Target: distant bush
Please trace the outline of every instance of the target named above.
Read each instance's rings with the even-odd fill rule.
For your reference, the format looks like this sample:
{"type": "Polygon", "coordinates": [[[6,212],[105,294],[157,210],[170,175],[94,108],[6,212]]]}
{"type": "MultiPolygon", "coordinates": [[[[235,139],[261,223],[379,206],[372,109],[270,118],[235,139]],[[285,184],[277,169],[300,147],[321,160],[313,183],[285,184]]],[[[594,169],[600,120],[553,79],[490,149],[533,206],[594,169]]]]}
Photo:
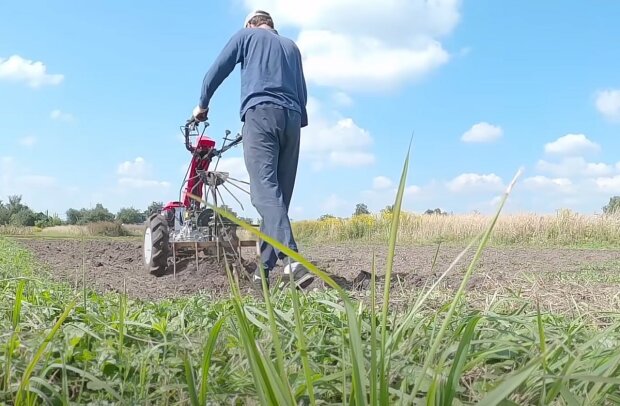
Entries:
{"type": "Polygon", "coordinates": [[[88,231],[88,235],[95,236],[122,237],[120,236],[130,236],[131,234],[128,230],[123,227],[120,223],[112,222],[94,222],[86,225],[88,231]]]}

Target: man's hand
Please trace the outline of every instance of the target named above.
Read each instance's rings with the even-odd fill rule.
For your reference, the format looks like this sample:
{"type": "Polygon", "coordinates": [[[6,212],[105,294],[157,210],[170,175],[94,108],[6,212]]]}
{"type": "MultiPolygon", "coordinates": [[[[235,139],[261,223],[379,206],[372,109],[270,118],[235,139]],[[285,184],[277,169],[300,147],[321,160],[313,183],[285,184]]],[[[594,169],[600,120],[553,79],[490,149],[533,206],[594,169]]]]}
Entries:
{"type": "Polygon", "coordinates": [[[205,109],[201,108],[200,106],[196,106],[193,111],[192,115],[196,121],[201,122],[205,121],[207,118],[208,111],[208,107],[205,109]]]}

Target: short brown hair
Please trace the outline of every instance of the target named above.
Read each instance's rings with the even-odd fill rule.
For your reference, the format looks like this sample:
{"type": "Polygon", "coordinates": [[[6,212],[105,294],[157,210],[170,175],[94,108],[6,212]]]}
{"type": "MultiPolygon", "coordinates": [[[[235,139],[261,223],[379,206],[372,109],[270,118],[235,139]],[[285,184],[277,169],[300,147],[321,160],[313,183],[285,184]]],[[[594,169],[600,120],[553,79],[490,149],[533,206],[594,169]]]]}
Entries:
{"type": "Polygon", "coordinates": [[[274,28],[274,24],[272,19],[267,12],[262,11],[257,9],[257,13],[261,13],[249,20],[249,24],[251,24],[255,26],[259,26],[263,24],[266,24],[272,28],[274,28]]]}

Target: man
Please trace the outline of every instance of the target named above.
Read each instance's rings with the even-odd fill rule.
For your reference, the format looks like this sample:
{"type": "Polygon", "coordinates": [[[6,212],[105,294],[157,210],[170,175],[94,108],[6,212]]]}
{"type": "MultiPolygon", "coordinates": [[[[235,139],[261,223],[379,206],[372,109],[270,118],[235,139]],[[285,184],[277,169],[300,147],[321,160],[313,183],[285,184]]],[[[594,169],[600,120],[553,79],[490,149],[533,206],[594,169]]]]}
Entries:
{"type": "MultiPolygon", "coordinates": [[[[301,128],[308,125],[306,106],[307,93],[300,51],[293,41],[280,35],[275,29],[270,13],[258,9],[246,17],[244,27],[232,36],[204,77],[200,99],[192,115],[199,121],[206,120],[209,103],[215,91],[237,64],[241,64],[241,100],[240,115],[243,126],[242,132],[245,164],[249,173],[251,201],[262,218],[261,231],[293,250],[298,250],[291,227],[288,212],[295,181],[298,163],[301,128]]],[[[287,256],[263,241],[261,245],[261,260],[268,283],[270,273],[279,259],[284,260],[287,256]]],[[[305,287],[311,282],[311,275],[303,265],[289,260],[284,269],[286,283],[291,272],[298,286],[305,287]]],[[[253,275],[254,286],[261,287],[260,265],[253,275]]]]}

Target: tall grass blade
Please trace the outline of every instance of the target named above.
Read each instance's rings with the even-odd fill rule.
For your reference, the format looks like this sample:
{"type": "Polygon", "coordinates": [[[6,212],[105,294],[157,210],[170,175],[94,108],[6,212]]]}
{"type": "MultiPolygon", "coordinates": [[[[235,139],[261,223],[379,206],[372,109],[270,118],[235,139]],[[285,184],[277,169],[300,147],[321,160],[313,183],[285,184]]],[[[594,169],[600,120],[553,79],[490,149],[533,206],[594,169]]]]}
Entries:
{"type": "Polygon", "coordinates": [[[306,387],[310,401],[310,405],[314,406],[316,404],[312,376],[312,371],[309,364],[307,350],[301,317],[299,299],[292,272],[289,275],[291,290],[291,295],[295,317],[296,332],[297,346],[301,357],[306,383],[306,387]]]}
{"type": "Polygon", "coordinates": [[[240,329],[240,336],[246,355],[250,361],[251,371],[255,384],[255,388],[260,400],[263,405],[282,404],[294,404],[294,396],[287,381],[282,380],[268,355],[263,354],[258,350],[256,339],[249,324],[246,314],[243,309],[243,303],[239,288],[230,270],[230,266],[226,266],[228,277],[233,294],[232,303],[240,329]]]}
{"type": "Polygon", "coordinates": [[[491,233],[495,225],[503,207],[513,187],[521,173],[521,168],[515,176],[503,195],[498,208],[480,243],[476,252],[464,276],[460,286],[456,293],[437,335],[432,342],[431,348],[425,359],[423,367],[416,380],[411,398],[415,400],[421,384],[426,377],[429,366],[435,359],[435,355],[442,341],[448,326],[456,309],[456,307],[463,295],[470,277],[473,271],[475,265],[480,257],[482,252],[488,241],[491,233]]]}
{"type": "Polygon", "coordinates": [[[23,294],[25,286],[25,282],[23,279],[19,281],[15,294],[15,300],[13,308],[11,322],[12,320],[12,332],[10,338],[5,345],[6,346],[5,357],[4,390],[8,391],[10,386],[11,378],[12,357],[16,346],[21,316],[21,311],[23,299],[23,294]]]}
{"type": "Polygon", "coordinates": [[[39,347],[37,351],[25,370],[20,383],[16,397],[16,401],[15,404],[21,404],[25,389],[28,387],[30,377],[48,345],[54,337],[60,328],[62,324],[76,304],[75,298],[65,309],[56,322],[39,347]]]}
{"type": "Polygon", "coordinates": [[[476,315],[469,320],[465,327],[460,340],[448,378],[442,391],[442,405],[449,406],[453,404],[453,403],[462,373],[464,364],[470,349],[471,342],[474,336],[476,326],[482,317],[480,315],[476,315]]]}
{"type": "Polygon", "coordinates": [[[290,393],[290,389],[284,363],[284,358],[282,350],[282,346],[278,330],[276,324],[276,319],[272,303],[267,285],[267,281],[264,274],[262,264],[259,264],[260,267],[261,281],[265,303],[268,313],[268,319],[272,338],[274,342],[274,349],[276,354],[277,366],[278,372],[283,383],[286,383],[290,393]]]}
{"type": "Polygon", "coordinates": [[[324,272],[320,270],[301,255],[273,238],[263,233],[251,225],[228,212],[192,194],[188,194],[189,197],[204,204],[212,209],[220,215],[239,225],[283,253],[293,260],[300,262],[310,272],[320,278],[337,292],[343,301],[347,317],[347,323],[349,328],[350,344],[353,361],[352,378],[355,398],[358,405],[366,405],[366,398],[367,376],[362,370],[364,367],[364,355],[361,342],[361,335],[357,323],[357,317],[351,300],[343,289],[328,275],[324,272]]]}
{"type": "Polygon", "coordinates": [[[205,346],[203,350],[203,354],[201,374],[201,381],[199,402],[201,406],[207,404],[208,383],[209,371],[211,363],[211,358],[222,326],[227,316],[224,316],[215,323],[210,332],[205,346]]]}
{"type": "Polygon", "coordinates": [[[188,356],[187,352],[184,356],[184,368],[186,380],[187,387],[189,394],[190,401],[192,406],[200,406],[198,395],[196,388],[195,377],[193,368],[188,356]]]}
{"type": "MultiPolygon", "coordinates": [[[[546,352],[546,343],[544,327],[540,310],[540,304],[541,303],[537,302],[537,323],[539,339],[540,352],[543,354],[546,352]]],[[[546,356],[541,359],[543,369],[546,371],[548,370],[547,365],[546,356]]]]}
{"type": "Polygon", "coordinates": [[[385,404],[389,403],[389,360],[387,338],[387,321],[390,298],[391,276],[393,268],[394,256],[397,237],[403,197],[405,188],[409,162],[411,143],[410,143],[403,167],[394,207],[392,211],[392,221],[388,246],[388,251],[384,283],[384,291],[382,311],[381,330],[381,351],[379,363],[379,381],[380,403],[385,404]]]}
{"type": "Polygon", "coordinates": [[[370,335],[371,355],[370,378],[370,404],[374,406],[379,404],[378,401],[377,385],[378,381],[377,368],[377,333],[376,310],[376,280],[375,257],[374,251],[372,256],[371,273],[370,293],[371,297],[371,330],[370,335]]]}

